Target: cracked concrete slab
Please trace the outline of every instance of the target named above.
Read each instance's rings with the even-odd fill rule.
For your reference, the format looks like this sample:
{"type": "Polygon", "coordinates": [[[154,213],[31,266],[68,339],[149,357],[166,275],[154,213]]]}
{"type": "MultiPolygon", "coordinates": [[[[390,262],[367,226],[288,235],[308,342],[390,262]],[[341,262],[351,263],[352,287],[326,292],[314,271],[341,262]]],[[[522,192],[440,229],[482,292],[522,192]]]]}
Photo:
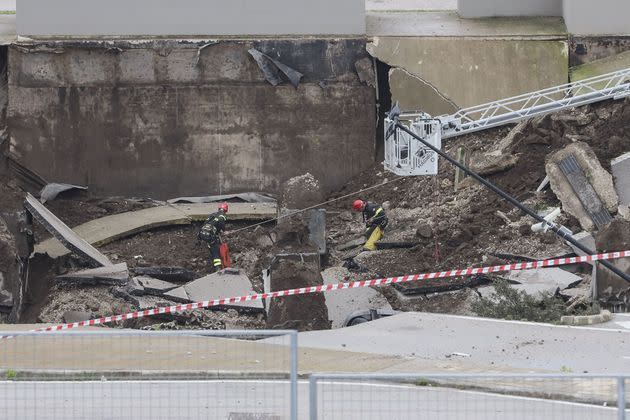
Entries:
{"type": "MultiPolygon", "coordinates": [[[[497,38],[487,39],[463,37],[375,37],[373,42],[367,44],[367,50],[373,56],[393,67],[402,69],[434,87],[441,95],[460,107],[467,107],[548,87],[566,83],[568,76],[568,48],[566,39],[544,40],[533,38],[514,39],[510,38],[497,38]],[[506,67],[518,71],[505,71],[506,67]]],[[[389,87],[394,92],[400,92],[405,85],[397,86],[395,81],[394,85],[389,87]]],[[[424,107],[430,101],[420,98],[421,91],[416,92],[424,107]]]]}
{"type": "Polygon", "coordinates": [[[432,115],[437,115],[450,114],[456,112],[459,108],[456,104],[439,92],[436,88],[419,77],[410,73],[402,68],[392,68],[389,72],[389,78],[390,90],[392,97],[392,102],[398,101],[401,109],[408,110],[417,110],[426,112],[432,115]]]}
{"type": "Polygon", "coordinates": [[[617,212],[618,198],[614,187],[612,175],[604,169],[593,151],[587,143],[576,142],[548,156],[545,168],[550,180],[550,187],[562,203],[563,210],[577,218],[585,231],[593,231],[596,225],[591,218],[558,165],[562,160],[570,155],[574,155],[577,162],[607,210],[612,213],[617,212]]]}

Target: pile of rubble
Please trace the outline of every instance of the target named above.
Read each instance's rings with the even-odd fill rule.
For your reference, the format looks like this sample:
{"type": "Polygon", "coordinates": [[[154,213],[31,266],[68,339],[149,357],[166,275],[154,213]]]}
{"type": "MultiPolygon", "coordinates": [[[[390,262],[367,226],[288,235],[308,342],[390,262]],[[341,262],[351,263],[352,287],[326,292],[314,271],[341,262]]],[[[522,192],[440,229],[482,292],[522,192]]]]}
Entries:
{"type": "MultiPolygon", "coordinates": [[[[459,174],[445,162],[441,162],[438,176],[398,178],[384,171],[379,163],[327,199],[316,178],[309,173],[286,181],[277,205],[266,196],[244,195],[229,197],[237,201],[261,200],[277,209],[278,223],[231,220],[225,239],[230,246],[233,264],[240,269],[206,276],[208,249],[195,241],[199,220],[176,209],[181,199],[198,207],[218,197],[183,197],[165,205],[151,200],[113,203],[111,209],[106,208],[109,199],[59,198],[47,202],[45,207],[71,226],[127,210],[142,210],[161,204],[166,222],[155,219],[148,232],[133,231],[125,237],[113,238],[89,251],[93,261],[87,263],[75,238],[64,243],[74,252],[33,267],[22,321],[62,322],[79,320],[180,303],[364,279],[570,255],[577,252],[550,232],[541,231],[533,220],[472,180],[459,174]],[[351,201],[356,198],[382,203],[391,221],[377,251],[361,252],[363,225],[359,214],[349,212],[351,201]],[[305,211],[301,210],[379,184],[360,197],[353,196],[305,211]]],[[[472,168],[540,214],[570,229],[583,244],[601,251],[630,249],[630,153],[630,104],[629,100],[602,103],[446,141],[445,151],[469,163],[472,168]]],[[[341,327],[406,310],[472,314],[471,306],[478,296],[491,296],[494,276],[481,276],[428,283],[412,283],[380,288],[366,288],[254,302],[151,319],[127,321],[124,326],[138,328],[295,328],[303,330],[341,327]]],[[[569,306],[596,300],[614,310],[627,310],[628,286],[602,267],[580,265],[501,276],[526,293],[552,292],[566,299],[569,306]]],[[[17,252],[5,246],[12,241],[0,231],[0,258],[6,260],[17,252]]],[[[50,236],[37,222],[33,227],[38,244],[50,236]]],[[[619,268],[628,271],[628,263],[619,260],[619,268]]],[[[7,292],[8,271],[2,274],[7,292]]]]}

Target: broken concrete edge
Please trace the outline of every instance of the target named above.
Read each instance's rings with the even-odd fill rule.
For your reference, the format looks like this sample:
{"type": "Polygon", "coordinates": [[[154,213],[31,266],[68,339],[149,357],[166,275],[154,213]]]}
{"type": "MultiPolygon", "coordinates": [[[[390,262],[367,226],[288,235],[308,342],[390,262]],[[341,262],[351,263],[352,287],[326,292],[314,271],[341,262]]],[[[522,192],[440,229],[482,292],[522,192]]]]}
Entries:
{"type": "Polygon", "coordinates": [[[26,194],[25,205],[34,218],[38,221],[60,242],[70,251],[83,258],[101,266],[113,266],[114,264],[105,256],[84,239],[78,235],[37,200],[29,193],[26,194]],[[74,239],[78,244],[73,243],[71,239],[74,239]],[[60,231],[65,230],[66,236],[60,231]],[[58,227],[53,226],[54,222],[58,227]]]}
{"type": "MultiPolygon", "coordinates": [[[[211,209],[208,205],[190,204],[179,205],[171,204],[170,205],[151,207],[151,208],[115,214],[96,219],[74,227],[72,230],[76,232],[98,232],[92,238],[83,239],[93,246],[101,246],[147,231],[162,227],[177,225],[188,225],[192,223],[205,221],[211,209]],[[131,217],[136,220],[147,219],[146,212],[161,211],[165,209],[171,209],[176,211],[170,213],[167,218],[136,226],[122,232],[112,233],[112,229],[105,229],[105,227],[114,225],[121,219],[131,217]],[[104,230],[109,231],[109,236],[104,237],[99,233],[104,230]],[[101,228],[95,229],[94,224],[101,224],[101,228]]],[[[259,210],[248,213],[247,211],[233,212],[229,214],[228,221],[273,221],[277,216],[277,207],[275,203],[254,203],[259,210]]],[[[67,254],[67,249],[56,236],[35,245],[34,254],[46,254],[51,258],[58,258],[67,254]]],[[[254,205],[251,203],[235,203],[237,204],[254,205]]]]}
{"type": "Polygon", "coordinates": [[[602,310],[599,314],[591,315],[571,316],[573,315],[565,316],[561,316],[560,323],[564,325],[574,325],[574,326],[598,324],[610,321],[612,319],[612,315],[610,311],[606,310],[602,310]]]}

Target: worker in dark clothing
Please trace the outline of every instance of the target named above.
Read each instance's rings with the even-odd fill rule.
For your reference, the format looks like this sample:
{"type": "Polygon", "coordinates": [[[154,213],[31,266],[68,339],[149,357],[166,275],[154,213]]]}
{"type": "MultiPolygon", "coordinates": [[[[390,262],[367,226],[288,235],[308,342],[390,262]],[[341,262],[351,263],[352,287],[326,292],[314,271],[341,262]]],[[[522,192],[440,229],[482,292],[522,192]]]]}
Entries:
{"type": "Polygon", "coordinates": [[[202,241],[206,242],[211,254],[208,263],[212,272],[220,270],[222,267],[222,262],[220,252],[221,239],[220,234],[224,230],[227,219],[226,215],[228,211],[228,204],[225,202],[219,204],[218,211],[209,215],[198,234],[198,239],[202,241]]]}
{"type": "Polygon", "coordinates": [[[384,230],[388,223],[388,219],[384,209],[379,204],[368,202],[361,200],[355,200],[353,204],[353,210],[362,212],[364,222],[366,226],[365,236],[367,240],[362,249],[371,251],[376,250],[376,242],[382,238],[384,230]]]}

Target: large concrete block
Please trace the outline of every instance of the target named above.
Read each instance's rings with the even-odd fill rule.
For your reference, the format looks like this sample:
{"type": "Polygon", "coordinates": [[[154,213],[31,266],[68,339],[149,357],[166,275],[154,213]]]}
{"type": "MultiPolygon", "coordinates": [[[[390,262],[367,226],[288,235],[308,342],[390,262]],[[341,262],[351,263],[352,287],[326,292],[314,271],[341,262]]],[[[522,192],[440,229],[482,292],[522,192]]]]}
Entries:
{"type": "Polygon", "coordinates": [[[398,67],[417,77],[438,91],[440,98],[436,101],[432,101],[433,94],[421,103],[423,110],[432,107],[443,106],[443,97],[459,107],[467,107],[548,87],[566,83],[568,76],[568,53],[567,42],[563,40],[511,39],[499,39],[467,38],[463,36],[441,37],[375,37],[373,42],[367,45],[368,53],[393,67],[398,67]],[[506,71],[506,69],[518,69],[518,71],[506,71]]]}
{"type": "Polygon", "coordinates": [[[389,73],[389,84],[393,102],[398,101],[402,110],[421,110],[432,115],[440,115],[451,114],[457,111],[458,107],[451,101],[443,95],[433,86],[419,77],[412,74],[403,69],[397,68],[392,68],[389,73]]]}
{"type": "Polygon", "coordinates": [[[576,142],[548,156],[545,167],[553,191],[562,203],[563,210],[577,218],[584,230],[591,231],[595,228],[595,224],[566,177],[558,166],[560,162],[571,155],[575,157],[579,166],[607,210],[612,213],[617,211],[618,198],[613,185],[612,177],[602,166],[594,152],[586,143],[576,142]]]}
{"type": "MultiPolygon", "coordinates": [[[[325,298],[329,319],[331,322],[331,328],[341,328],[344,322],[348,316],[357,311],[373,309],[380,309],[393,310],[387,299],[380,292],[368,287],[342,290],[326,293],[325,298]]],[[[350,273],[347,268],[339,267],[330,267],[321,273],[324,284],[334,284],[343,282],[352,281],[350,273]]]]}

